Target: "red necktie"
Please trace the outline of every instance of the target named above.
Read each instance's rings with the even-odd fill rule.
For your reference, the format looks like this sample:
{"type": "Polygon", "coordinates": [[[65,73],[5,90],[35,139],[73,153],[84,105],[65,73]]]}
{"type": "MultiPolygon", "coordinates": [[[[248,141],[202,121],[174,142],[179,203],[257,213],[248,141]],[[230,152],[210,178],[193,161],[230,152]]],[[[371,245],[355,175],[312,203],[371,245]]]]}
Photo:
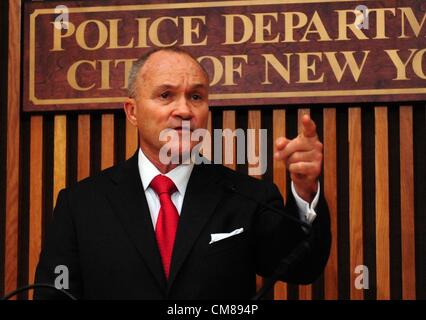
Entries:
{"type": "Polygon", "coordinates": [[[167,279],[169,278],[170,266],[179,217],[177,210],[171,199],[171,194],[176,191],[176,187],[171,179],[163,175],[157,175],[151,182],[150,187],[156,192],[159,197],[161,206],[160,208],[156,225],[156,239],[161,256],[165,274],[167,279]]]}

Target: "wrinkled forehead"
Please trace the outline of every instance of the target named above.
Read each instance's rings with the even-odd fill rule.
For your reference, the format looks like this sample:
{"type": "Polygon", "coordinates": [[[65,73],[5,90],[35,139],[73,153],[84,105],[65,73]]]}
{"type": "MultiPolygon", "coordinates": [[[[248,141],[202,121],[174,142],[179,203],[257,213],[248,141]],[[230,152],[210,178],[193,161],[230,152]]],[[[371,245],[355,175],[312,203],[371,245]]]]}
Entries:
{"type": "Polygon", "coordinates": [[[144,82],[149,82],[160,83],[165,81],[168,82],[178,82],[185,81],[197,84],[202,84],[208,87],[208,78],[205,72],[197,61],[196,61],[190,56],[184,53],[180,53],[164,51],[160,51],[151,55],[140,70],[139,78],[144,82]]]}

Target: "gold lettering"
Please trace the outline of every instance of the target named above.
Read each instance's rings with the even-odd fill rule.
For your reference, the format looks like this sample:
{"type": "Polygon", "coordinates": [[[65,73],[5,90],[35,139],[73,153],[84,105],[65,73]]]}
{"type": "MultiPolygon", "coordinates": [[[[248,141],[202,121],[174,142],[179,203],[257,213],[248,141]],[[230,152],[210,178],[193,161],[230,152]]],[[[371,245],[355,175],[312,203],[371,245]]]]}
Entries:
{"type": "Polygon", "coordinates": [[[123,63],[124,65],[124,83],[123,87],[120,88],[123,89],[127,89],[128,87],[128,79],[129,73],[133,64],[133,62],[137,60],[138,59],[117,59],[116,61],[115,59],[115,63],[114,67],[116,67],[119,65],[117,64],[123,63]]]}
{"type": "Polygon", "coordinates": [[[423,65],[422,63],[425,51],[426,51],[426,49],[423,49],[416,53],[416,54],[413,59],[412,66],[413,64],[413,69],[416,75],[422,79],[426,79],[426,76],[424,71],[423,70],[423,65]]]}
{"type": "MultiPolygon", "coordinates": [[[[162,17],[155,20],[154,21],[151,25],[149,29],[149,37],[153,44],[158,47],[169,47],[174,45],[178,42],[176,40],[170,43],[165,43],[161,42],[158,36],[159,32],[158,31],[160,24],[165,21],[169,21],[173,22],[178,28],[178,17],[173,18],[171,17],[162,17]]],[[[172,30],[168,29],[168,33],[173,33],[172,30]]]]}
{"type": "Polygon", "coordinates": [[[398,53],[400,50],[396,49],[398,50],[384,50],[388,55],[391,59],[396,69],[397,73],[397,77],[392,80],[409,80],[409,78],[407,78],[406,72],[406,68],[409,62],[410,62],[417,50],[418,49],[409,49],[411,53],[407,60],[404,63],[401,59],[398,53]]]}
{"type": "Polygon", "coordinates": [[[229,45],[230,44],[239,44],[247,42],[251,38],[254,29],[253,24],[249,17],[243,15],[235,14],[230,14],[228,15],[223,15],[225,18],[225,42],[221,44],[229,45]],[[235,40],[235,28],[234,23],[236,18],[240,19],[243,24],[243,34],[240,40],[235,40]]]}
{"type": "Polygon", "coordinates": [[[225,80],[223,85],[225,86],[236,85],[234,81],[234,73],[237,73],[241,78],[242,74],[242,65],[241,61],[235,68],[234,63],[234,59],[241,59],[245,61],[247,64],[248,60],[248,56],[246,55],[226,55],[228,56],[224,56],[225,62],[225,80]]]}
{"type": "Polygon", "coordinates": [[[395,8],[378,8],[374,9],[369,9],[369,12],[376,12],[376,35],[373,39],[389,39],[386,35],[386,11],[391,12],[395,17],[395,8]]]}
{"type": "Polygon", "coordinates": [[[403,7],[398,9],[402,12],[401,21],[402,35],[398,38],[408,38],[410,37],[406,35],[405,30],[405,21],[407,20],[416,37],[418,37],[425,21],[426,19],[426,12],[423,16],[421,23],[419,23],[411,7],[403,7]]]}
{"type": "Polygon", "coordinates": [[[339,29],[338,35],[339,33],[337,41],[338,40],[349,40],[347,32],[349,28],[355,36],[360,40],[367,40],[368,38],[361,30],[356,27],[356,11],[354,10],[336,10],[334,11],[338,13],[338,31],[339,29]],[[347,14],[351,12],[354,16],[354,22],[350,23],[347,22],[348,18],[347,14]]]}
{"type": "Polygon", "coordinates": [[[289,53],[285,54],[284,54],[286,58],[286,67],[272,54],[262,54],[265,60],[265,80],[260,84],[264,85],[267,84],[271,84],[271,81],[269,79],[269,65],[271,65],[275,71],[279,72],[278,73],[281,77],[283,79],[288,83],[290,83],[290,59],[293,54],[289,53]]]}
{"type": "Polygon", "coordinates": [[[195,20],[200,20],[205,26],[206,21],[205,16],[184,16],[183,18],[182,16],[183,24],[183,41],[182,46],[195,46],[206,45],[207,43],[207,34],[204,38],[204,39],[199,42],[193,42],[192,35],[194,35],[198,38],[199,38],[200,28],[200,22],[195,20]],[[195,26],[193,26],[193,21],[195,22],[195,26]]]}
{"type": "Polygon", "coordinates": [[[106,43],[108,36],[108,30],[104,23],[98,20],[86,20],[77,27],[76,36],[76,40],[78,44],[82,49],[90,51],[96,50],[100,48],[106,43]],[[98,32],[98,40],[95,46],[91,47],[88,46],[86,42],[85,35],[86,27],[90,24],[94,24],[97,26],[98,32]]]}
{"type": "Polygon", "coordinates": [[[63,51],[62,44],[62,39],[68,37],[70,37],[75,31],[75,27],[73,23],[69,22],[68,23],[68,29],[57,28],[55,27],[56,23],[57,22],[51,22],[53,26],[53,48],[49,51],[63,51]],[[62,30],[66,30],[66,31],[63,35],[62,30]]]}
{"type": "Polygon", "coordinates": [[[271,20],[277,21],[277,13],[257,13],[253,14],[255,18],[255,39],[254,43],[277,43],[279,40],[279,35],[272,39],[265,39],[265,33],[269,36],[271,36],[271,20]],[[267,24],[265,26],[265,17],[270,17],[274,19],[269,19],[267,24]]]}
{"type": "Polygon", "coordinates": [[[137,48],[146,48],[148,47],[147,40],[147,23],[150,18],[138,18],[136,19],[138,22],[138,43],[137,48]]]}
{"type": "Polygon", "coordinates": [[[302,39],[300,41],[304,42],[307,41],[307,35],[310,33],[316,33],[318,34],[320,39],[317,41],[332,41],[332,40],[328,34],[322,21],[317,11],[315,11],[313,16],[302,39]],[[311,26],[314,26],[314,30],[311,30],[311,26]]]}
{"type": "Polygon", "coordinates": [[[130,42],[126,45],[119,45],[118,42],[118,23],[123,20],[121,19],[106,19],[109,23],[110,37],[109,45],[108,49],[117,49],[132,48],[134,40],[132,36],[130,42]]]}
{"type": "Polygon", "coordinates": [[[93,88],[95,85],[94,83],[91,85],[87,87],[83,87],[81,86],[77,83],[76,74],[78,67],[83,64],[89,64],[95,71],[96,69],[96,62],[94,59],[93,61],[87,60],[79,60],[81,61],[77,61],[71,65],[67,73],[67,80],[71,87],[76,90],[81,91],[87,91],[93,88]]]}
{"type": "Polygon", "coordinates": [[[324,74],[322,74],[319,78],[315,79],[309,79],[309,72],[310,70],[314,76],[316,73],[316,62],[314,58],[312,62],[313,63],[309,63],[309,58],[310,56],[319,58],[319,61],[323,60],[322,59],[322,53],[320,52],[305,52],[303,53],[296,53],[299,57],[299,81],[296,82],[299,83],[318,83],[323,82],[324,78],[324,74]]]}
{"type": "Polygon", "coordinates": [[[113,60],[99,60],[101,64],[101,87],[98,89],[103,90],[111,89],[110,84],[110,80],[109,82],[110,76],[110,62],[113,60]]]}
{"type": "Polygon", "coordinates": [[[294,31],[295,29],[299,29],[306,25],[308,20],[306,15],[304,13],[300,12],[283,12],[284,17],[285,21],[285,37],[283,41],[284,42],[295,42],[294,35],[294,31]],[[294,16],[298,18],[298,22],[296,25],[294,21],[294,16]]]}
{"type": "Polygon", "coordinates": [[[202,56],[197,59],[200,64],[201,64],[203,60],[209,60],[212,62],[213,68],[213,76],[211,81],[210,82],[210,86],[214,86],[215,85],[220,81],[223,76],[223,66],[219,59],[213,56],[202,56]]]}
{"type": "Polygon", "coordinates": [[[328,60],[335,76],[338,82],[340,82],[348,66],[355,81],[358,82],[360,76],[370,51],[363,51],[364,55],[363,62],[362,60],[361,66],[358,65],[354,57],[355,51],[345,51],[341,52],[344,56],[346,62],[343,67],[341,67],[336,57],[336,52],[326,52],[324,53],[328,60]]]}

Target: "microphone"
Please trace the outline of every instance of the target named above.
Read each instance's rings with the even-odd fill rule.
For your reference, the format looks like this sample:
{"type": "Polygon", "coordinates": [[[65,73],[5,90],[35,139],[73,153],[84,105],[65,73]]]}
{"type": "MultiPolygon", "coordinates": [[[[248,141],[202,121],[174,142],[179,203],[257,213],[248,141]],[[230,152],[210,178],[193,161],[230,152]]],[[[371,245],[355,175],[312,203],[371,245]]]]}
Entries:
{"type": "Polygon", "coordinates": [[[312,226],[307,223],[273,207],[268,204],[258,200],[253,197],[238,191],[235,185],[229,182],[227,182],[222,185],[226,189],[247,199],[252,201],[261,206],[269,210],[298,225],[298,226],[306,228],[309,235],[307,239],[301,241],[293,250],[290,254],[280,260],[279,264],[274,271],[271,277],[266,278],[264,284],[256,295],[251,300],[255,301],[261,299],[265,294],[271,290],[271,289],[279,279],[281,277],[287,273],[292,265],[300,262],[311,250],[311,246],[310,244],[314,235],[311,231],[312,226]]]}
{"type": "Polygon", "coordinates": [[[77,300],[77,298],[75,297],[70,293],[62,289],[57,289],[54,285],[48,284],[36,283],[19,288],[5,295],[4,297],[0,298],[0,301],[4,301],[8,300],[12,297],[22,292],[24,292],[32,289],[36,289],[43,288],[58,291],[65,295],[68,299],[73,300],[77,300]]]}

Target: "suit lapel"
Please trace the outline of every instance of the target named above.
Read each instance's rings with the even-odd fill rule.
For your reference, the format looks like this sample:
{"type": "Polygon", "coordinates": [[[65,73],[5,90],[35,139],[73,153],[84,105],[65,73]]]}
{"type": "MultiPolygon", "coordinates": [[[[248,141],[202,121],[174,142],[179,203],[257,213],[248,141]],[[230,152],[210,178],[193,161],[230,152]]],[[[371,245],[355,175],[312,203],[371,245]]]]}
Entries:
{"type": "Polygon", "coordinates": [[[195,243],[200,233],[214,211],[223,194],[223,188],[219,188],[216,182],[220,177],[210,172],[212,165],[195,165],[191,175],[186,192],[180,217],[173,253],[170,275],[168,283],[168,289],[169,291],[178,273],[191,249],[195,243]]]}
{"type": "Polygon", "coordinates": [[[160,256],[158,249],[147,202],[141,181],[138,169],[138,152],[133,157],[128,160],[112,177],[114,184],[108,193],[108,197],[118,217],[127,233],[143,258],[146,264],[158,282],[161,288],[166,288],[166,282],[160,256]]]}

